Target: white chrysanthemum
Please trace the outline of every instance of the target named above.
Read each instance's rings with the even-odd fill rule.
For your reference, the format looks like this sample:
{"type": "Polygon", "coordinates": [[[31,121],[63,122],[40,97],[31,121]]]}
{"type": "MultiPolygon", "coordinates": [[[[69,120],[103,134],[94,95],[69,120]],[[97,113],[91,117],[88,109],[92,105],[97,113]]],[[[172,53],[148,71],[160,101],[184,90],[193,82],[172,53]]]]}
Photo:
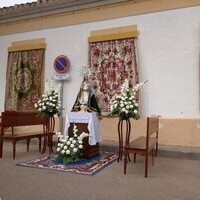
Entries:
{"type": "Polygon", "coordinates": [[[122,111],[125,112],[127,110],[124,108],[122,108],[122,111]]]}
{"type": "Polygon", "coordinates": [[[72,143],[75,144],[76,144],[76,140],[73,140],[72,143]]]}
{"type": "Polygon", "coordinates": [[[57,152],[60,152],[61,148],[58,147],[57,150],[57,152]]]}
{"type": "Polygon", "coordinates": [[[70,154],[70,150],[68,150],[70,149],[66,150],[66,154],[69,155],[70,154]]]}
{"type": "Polygon", "coordinates": [[[136,110],[134,110],[134,114],[137,114],[139,112],[136,110]]]}
{"type": "Polygon", "coordinates": [[[61,153],[64,154],[65,154],[65,150],[62,150],[61,153]]]}
{"type": "Polygon", "coordinates": [[[72,142],[68,141],[65,143],[69,146],[71,143],[72,142]]]}
{"type": "Polygon", "coordinates": [[[65,144],[67,141],[67,139],[65,137],[63,141],[64,141],[65,144]]]}
{"type": "Polygon", "coordinates": [[[75,148],[73,147],[76,145],[72,144],[70,146],[71,148],[75,148]]]}
{"type": "Polygon", "coordinates": [[[74,148],[73,151],[76,152],[79,150],[76,148],[74,148]]]}
{"type": "Polygon", "coordinates": [[[81,144],[83,143],[82,140],[79,140],[78,143],[81,144]]]}
{"type": "Polygon", "coordinates": [[[70,139],[69,137],[69,141],[73,141],[73,140],[72,136],[70,139]]]}
{"type": "Polygon", "coordinates": [[[66,150],[68,148],[65,144],[64,149],[66,150]]]}
{"type": "Polygon", "coordinates": [[[83,147],[84,146],[80,144],[79,147],[79,149],[82,149],[83,147]]]}

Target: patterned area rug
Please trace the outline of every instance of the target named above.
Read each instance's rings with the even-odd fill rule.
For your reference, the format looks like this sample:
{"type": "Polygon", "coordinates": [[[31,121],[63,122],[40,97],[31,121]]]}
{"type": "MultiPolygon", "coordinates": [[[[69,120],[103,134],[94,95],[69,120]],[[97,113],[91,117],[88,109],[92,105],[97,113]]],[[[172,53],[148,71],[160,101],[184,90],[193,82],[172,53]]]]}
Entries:
{"type": "Polygon", "coordinates": [[[94,175],[103,169],[108,166],[116,160],[118,156],[117,153],[113,152],[100,152],[102,153],[98,156],[91,159],[87,159],[81,160],[64,165],[59,162],[59,160],[57,160],[55,155],[47,155],[36,159],[16,164],[19,166],[30,167],[44,169],[55,170],[59,171],[75,173],[85,175],[94,175]]]}

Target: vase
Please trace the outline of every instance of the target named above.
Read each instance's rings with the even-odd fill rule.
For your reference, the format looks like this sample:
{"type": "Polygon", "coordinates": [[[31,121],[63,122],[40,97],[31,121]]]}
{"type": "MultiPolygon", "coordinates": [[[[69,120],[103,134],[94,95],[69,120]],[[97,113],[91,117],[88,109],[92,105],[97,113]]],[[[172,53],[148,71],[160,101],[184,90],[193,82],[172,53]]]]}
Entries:
{"type": "MultiPolygon", "coordinates": [[[[130,135],[131,127],[130,119],[128,118],[119,118],[118,126],[118,130],[119,144],[119,150],[118,163],[120,159],[121,161],[124,153],[124,146],[129,144],[130,135]]],[[[130,159],[128,155],[129,161],[130,159]]]]}
{"type": "Polygon", "coordinates": [[[44,141],[42,153],[45,153],[46,151],[47,145],[49,148],[49,152],[50,154],[53,153],[53,137],[55,125],[55,120],[54,116],[45,116],[44,119],[43,129],[44,135],[44,141]]]}

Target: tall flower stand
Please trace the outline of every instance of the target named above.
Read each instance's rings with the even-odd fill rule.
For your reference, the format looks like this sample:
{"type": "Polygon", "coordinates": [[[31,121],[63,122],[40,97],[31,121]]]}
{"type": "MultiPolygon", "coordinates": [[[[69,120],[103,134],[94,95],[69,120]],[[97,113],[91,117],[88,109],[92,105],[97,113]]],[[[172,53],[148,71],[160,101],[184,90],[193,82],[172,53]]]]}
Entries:
{"type": "Polygon", "coordinates": [[[49,148],[49,152],[50,154],[53,153],[53,147],[52,149],[53,143],[53,137],[55,125],[55,120],[54,116],[48,116],[44,118],[44,123],[43,127],[44,135],[44,143],[43,147],[42,154],[46,152],[47,145],[49,148]]]}
{"type": "MultiPolygon", "coordinates": [[[[118,126],[118,130],[119,144],[119,150],[118,163],[120,159],[121,161],[123,156],[124,150],[124,145],[128,145],[129,143],[130,136],[131,126],[130,120],[128,119],[119,118],[118,126]]],[[[129,160],[130,162],[130,158],[128,155],[129,160]]]]}

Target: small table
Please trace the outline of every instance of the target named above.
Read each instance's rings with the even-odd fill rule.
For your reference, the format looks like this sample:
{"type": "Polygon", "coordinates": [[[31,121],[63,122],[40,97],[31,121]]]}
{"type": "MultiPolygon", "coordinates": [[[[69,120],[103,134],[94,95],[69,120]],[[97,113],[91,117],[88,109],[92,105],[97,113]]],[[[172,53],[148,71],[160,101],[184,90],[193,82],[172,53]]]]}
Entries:
{"type": "Polygon", "coordinates": [[[68,134],[71,135],[73,134],[73,126],[74,122],[77,126],[79,134],[81,132],[85,132],[89,132],[89,133],[91,137],[88,138],[86,143],[84,143],[84,147],[83,156],[85,158],[90,158],[96,156],[100,154],[99,149],[99,142],[101,142],[101,122],[96,113],[97,112],[90,112],[92,113],[86,112],[68,112],[66,115],[66,120],[64,134],[65,135],[67,136],[68,134]]]}

